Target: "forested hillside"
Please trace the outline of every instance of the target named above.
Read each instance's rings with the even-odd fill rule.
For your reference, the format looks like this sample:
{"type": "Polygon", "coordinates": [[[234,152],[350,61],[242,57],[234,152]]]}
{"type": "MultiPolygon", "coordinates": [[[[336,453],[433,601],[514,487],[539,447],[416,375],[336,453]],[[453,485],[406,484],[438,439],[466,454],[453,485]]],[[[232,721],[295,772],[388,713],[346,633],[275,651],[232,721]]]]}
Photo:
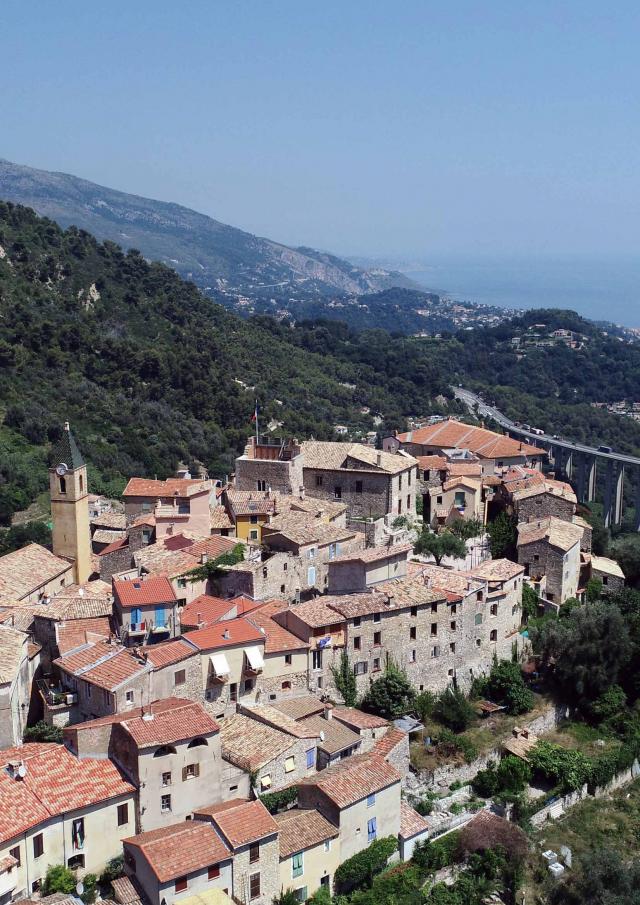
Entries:
{"type": "Polygon", "coordinates": [[[359,424],[370,431],[373,412],[380,411],[397,424],[416,404],[416,385],[423,406],[437,393],[447,392],[446,380],[428,367],[410,374],[399,346],[397,366],[381,372],[376,361],[359,360],[358,345],[341,359],[333,358],[328,349],[308,350],[291,329],[264,318],[245,321],[201,296],[195,286],[161,264],[149,264],[135,251],[124,252],[112,242],[98,243],[91,235],[71,226],[67,231],[27,209],[0,201],[0,404],[5,414],[0,436],[0,523],[6,523],[12,512],[27,505],[46,484],[45,454],[66,420],[70,420],[90,464],[93,489],[117,491],[130,474],[167,475],[179,460],[201,460],[215,473],[229,471],[250,430],[255,395],[261,403],[263,426],[271,418],[283,423],[282,430],[290,435],[330,437],[333,423],[359,424]],[[371,407],[372,414],[360,414],[361,407],[371,407]]]}

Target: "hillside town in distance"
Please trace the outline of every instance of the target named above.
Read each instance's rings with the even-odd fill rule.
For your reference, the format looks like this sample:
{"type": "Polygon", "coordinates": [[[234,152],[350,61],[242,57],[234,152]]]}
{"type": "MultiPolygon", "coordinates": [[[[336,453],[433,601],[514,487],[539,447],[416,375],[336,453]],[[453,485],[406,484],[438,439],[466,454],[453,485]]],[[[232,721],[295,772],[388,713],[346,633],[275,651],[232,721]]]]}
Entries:
{"type": "MultiPolygon", "coordinates": [[[[514,664],[523,688],[536,690],[538,667],[529,644],[522,596],[534,594],[539,613],[557,612],[568,600],[582,601],[595,580],[605,596],[625,586],[619,564],[592,552],[592,526],[581,516],[573,487],[550,469],[545,449],[458,420],[441,419],[383,439],[379,446],[253,434],[228,481],[211,478],[203,467],[180,465],[175,476],[160,481],[131,475],[120,502],[92,494],[85,460],[68,422],[52,455],[49,472],[53,550],[32,543],[0,558],[0,902],[74,902],[99,877],[119,905],[270,905],[275,901],[305,901],[324,888],[332,894],[345,888],[346,865],[391,836],[397,862],[409,861],[417,849],[465,826],[490,835],[510,817],[504,807],[470,791],[473,775],[504,756],[521,759],[561,718],[552,704],[510,719],[505,701],[470,693],[501,664],[514,664]],[[491,732],[499,753],[473,766],[447,729],[436,739],[424,725],[434,709],[472,708],[478,727],[491,732]],[[515,527],[515,544],[505,555],[493,558],[486,525],[499,519],[515,527]],[[57,864],[73,871],[77,891],[46,896],[45,876],[57,864]]],[[[568,859],[546,851],[550,873],[563,872],[568,859]]]]}

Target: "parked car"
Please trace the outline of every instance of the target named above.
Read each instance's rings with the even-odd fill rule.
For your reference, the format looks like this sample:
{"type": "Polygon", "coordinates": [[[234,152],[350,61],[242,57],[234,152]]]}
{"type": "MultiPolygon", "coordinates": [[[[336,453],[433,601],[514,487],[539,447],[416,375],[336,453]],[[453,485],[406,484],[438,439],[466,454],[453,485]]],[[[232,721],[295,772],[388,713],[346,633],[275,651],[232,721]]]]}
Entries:
{"type": "Polygon", "coordinates": [[[598,447],[598,451],[605,453],[611,454],[613,451],[611,447],[607,445],[601,445],[598,447]]]}
{"type": "Polygon", "coordinates": [[[522,425],[522,429],[526,431],[531,431],[531,428],[529,424],[525,423],[523,424],[522,425]]]}

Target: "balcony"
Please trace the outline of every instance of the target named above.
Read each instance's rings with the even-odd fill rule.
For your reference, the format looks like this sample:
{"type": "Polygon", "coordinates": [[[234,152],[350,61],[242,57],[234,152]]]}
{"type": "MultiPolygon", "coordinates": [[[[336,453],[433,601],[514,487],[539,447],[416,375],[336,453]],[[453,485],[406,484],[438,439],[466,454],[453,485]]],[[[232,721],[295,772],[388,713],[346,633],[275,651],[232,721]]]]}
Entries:
{"type": "Polygon", "coordinates": [[[128,632],[130,634],[145,634],[147,630],[147,622],[145,621],[136,623],[132,622],[129,627],[128,632]]]}
{"type": "Polygon", "coordinates": [[[45,715],[55,713],[68,711],[71,707],[77,703],[77,694],[67,691],[59,684],[53,684],[47,680],[37,679],[36,684],[44,705],[45,715]]]}
{"type": "Polygon", "coordinates": [[[341,647],[345,645],[345,631],[341,629],[342,630],[328,632],[328,631],[313,637],[309,641],[311,650],[318,650],[329,649],[335,647],[341,647]]]}
{"type": "Polygon", "coordinates": [[[17,886],[18,880],[18,873],[16,860],[9,855],[13,864],[0,872],[0,898],[14,892],[17,886]]]}

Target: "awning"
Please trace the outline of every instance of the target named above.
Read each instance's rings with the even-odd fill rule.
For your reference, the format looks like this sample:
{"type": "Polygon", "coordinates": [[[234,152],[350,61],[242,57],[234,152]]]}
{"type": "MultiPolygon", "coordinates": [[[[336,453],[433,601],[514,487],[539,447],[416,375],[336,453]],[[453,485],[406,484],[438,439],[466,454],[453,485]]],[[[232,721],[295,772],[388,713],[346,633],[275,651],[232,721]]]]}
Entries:
{"type": "Polygon", "coordinates": [[[244,652],[250,667],[254,670],[258,670],[263,669],[264,663],[261,651],[258,645],[244,648],[244,652]]]}
{"type": "Polygon", "coordinates": [[[230,673],[230,668],[225,655],[221,653],[210,655],[210,661],[213,667],[216,676],[228,676],[230,673]]]}

